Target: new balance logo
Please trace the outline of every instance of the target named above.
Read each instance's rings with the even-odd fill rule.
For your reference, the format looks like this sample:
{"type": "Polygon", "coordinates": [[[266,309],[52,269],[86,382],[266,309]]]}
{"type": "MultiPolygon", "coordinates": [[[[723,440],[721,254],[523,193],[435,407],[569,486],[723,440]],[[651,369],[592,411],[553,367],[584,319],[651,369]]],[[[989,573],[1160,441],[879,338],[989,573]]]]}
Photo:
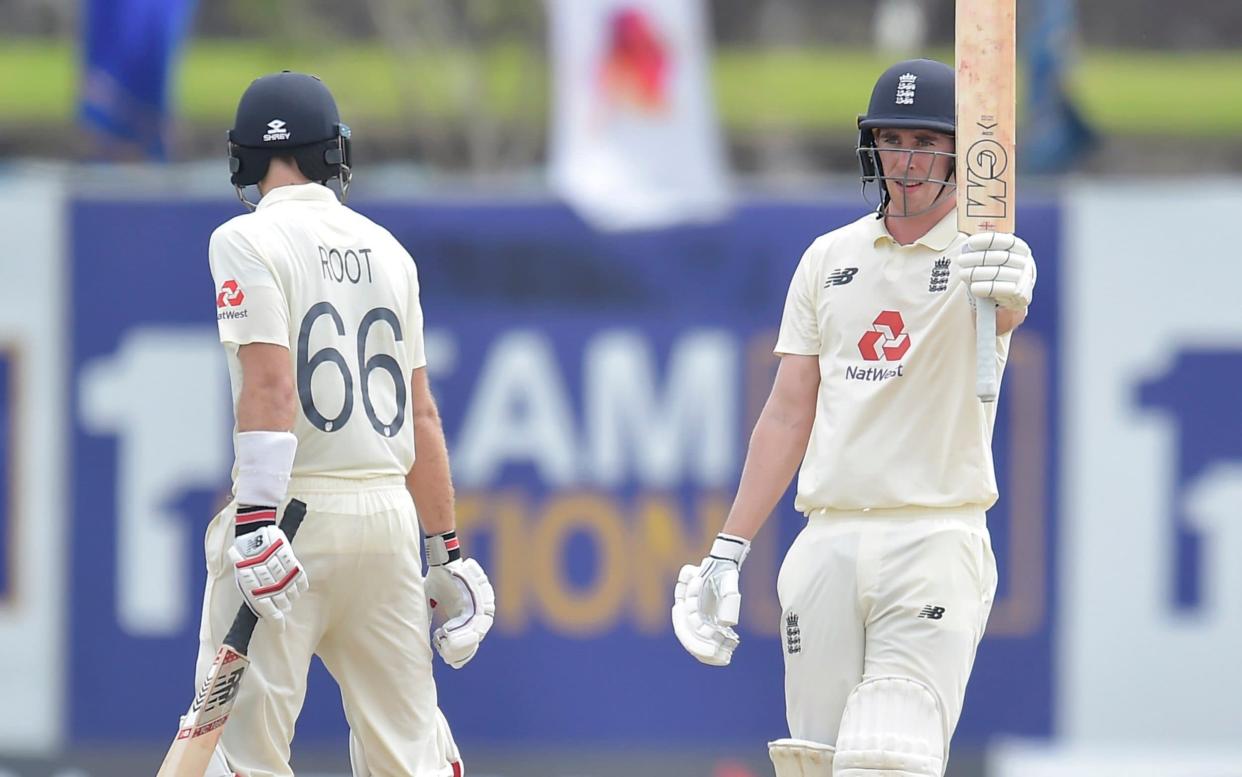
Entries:
{"type": "Polygon", "coordinates": [[[849,284],[857,273],[859,268],[853,267],[839,268],[828,275],[825,283],[824,288],[849,284]]]}
{"type": "Polygon", "coordinates": [[[799,616],[791,612],[786,619],[786,652],[791,655],[800,653],[801,647],[799,620],[799,616]]]}
{"type": "Polygon", "coordinates": [[[926,605],[919,614],[917,618],[923,618],[937,620],[941,619],[945,612],[945,608],[931,605],[926,605]]]}

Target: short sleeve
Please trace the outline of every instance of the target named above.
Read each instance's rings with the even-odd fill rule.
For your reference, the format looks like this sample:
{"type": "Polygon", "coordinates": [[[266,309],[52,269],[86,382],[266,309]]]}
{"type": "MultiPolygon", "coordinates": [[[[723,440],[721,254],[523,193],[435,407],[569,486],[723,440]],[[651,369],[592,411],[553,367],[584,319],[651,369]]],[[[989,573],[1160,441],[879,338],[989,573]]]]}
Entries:
{"type": "Polygon", "coordinates": [[[405,340],[411,370],[426,367],[426,359],[423,327],[424,321],[420,298],[420,290],[416,266],[411,257],[409,267],[410,284],[405,327],[406,331],[405,340]]]}
{"type": "Polygon", "coordinates": [[[813,244],[804,254],[792,279],[788,291],[777,342],[774,352],[778,354],[809,355],[820,355],[822,345],[817,307],[818,288],[814,257],[816,248],[813,244]]]}
{"type": "Polygon", "coordinates": [[[288,304],[271,271],[251,242],[238,230],[227,224],[213,232],[209,247],[209,259],[215,287],[215,299],[220,342],[241,345],[258,342],[290,346],[288,304]]]}

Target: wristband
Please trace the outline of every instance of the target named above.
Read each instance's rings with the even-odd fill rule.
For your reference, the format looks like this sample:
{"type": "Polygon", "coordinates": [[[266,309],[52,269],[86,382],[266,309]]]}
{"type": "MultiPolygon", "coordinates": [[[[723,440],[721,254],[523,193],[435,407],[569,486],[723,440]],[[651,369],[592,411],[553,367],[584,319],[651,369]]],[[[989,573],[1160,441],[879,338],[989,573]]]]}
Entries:
{"type": "Polygon", "coordinates": [[[724,561],[733,561],[740,568],[750,549],[750,541],[740,537],[723,533],[719,533],[716,538],[709,553],[710,557],[724,561]]]}
{"type": "Polygon", "coordinates": [[[462,555],[455,530],[440,534],[430,535],[426,538],[425,545],[426,554],[429,566],[439,566],[460,559],[462,555]]]}
{"type": "Polygon", "coordinates": [[[279,505],[285,498],[297,447],[297,437],[289,432],[261,431],[238,432],[235,441],[235,451],[237,471],[234,493],[240,505],[279,505]]]}

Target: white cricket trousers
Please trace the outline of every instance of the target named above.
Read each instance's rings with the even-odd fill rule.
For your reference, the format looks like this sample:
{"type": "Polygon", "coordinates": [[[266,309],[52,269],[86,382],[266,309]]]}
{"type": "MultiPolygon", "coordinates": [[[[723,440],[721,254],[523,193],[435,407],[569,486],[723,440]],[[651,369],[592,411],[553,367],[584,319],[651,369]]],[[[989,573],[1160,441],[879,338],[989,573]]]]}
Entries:
{"type": "Polygon", "coordinates": [[[787,554],[778,575],[778,593],[782,611],[780,630],[784,655],[787,720],[791,736],[835,746],[847,698],[861,681],[884,677],[910,678],[923,684],[939,699],[947,760],[948,744],[960,716],[967,682],[995,595],[998,575],[982,508],[929,509],[902,508],[890,510],[813,512],[787,554]]]}
{"type": "MultiPolygon", "coordinates": [[[[260,619],[249,648],[250,665],[221,741],[229,766],[244,777],[291,777],[290,744],[305,695],[307,671],[313,654],[319,656],[340,687],[346,717],[374,777],[453,777],[457,750],[438,710],[429,637],[429,615],[421,568],[421,541],[415,508],[401,476],[358,480],[335,478],[294,478],[287,496],[305,501],[308,512],[292,545],[309,578],[309,588],[295,603],[283,632],[260,619]]],[[[204,543],[208,570],[195,685],[200,685],[242,601],[226,551],[234,538],[235,503],[231,503],[211,521],[204,543]]]]}

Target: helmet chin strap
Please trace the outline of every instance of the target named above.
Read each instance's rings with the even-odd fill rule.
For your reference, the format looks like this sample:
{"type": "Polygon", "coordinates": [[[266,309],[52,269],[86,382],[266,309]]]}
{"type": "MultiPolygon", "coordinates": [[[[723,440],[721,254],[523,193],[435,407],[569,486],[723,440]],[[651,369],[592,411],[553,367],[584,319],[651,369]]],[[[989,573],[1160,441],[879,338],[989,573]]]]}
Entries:
{"type": "MultiPolygon", "coordinates": [[[[956,156],[952,153],[933,151],[909,151],[908,154],[932,154],[933,160],[939,156],[949,157],[950,163],[944,179],[930,178],[930,168],[927,177],[911,178],[908,164],[904,174],[900,176],[887,175],[879,163],[878,152],[873,150],[877,173],[874,177],[880,192],[880,202],[877,208],[877,218],[885,217],[906,218],[921,216],[937,208],[945,201],[946,196],[956,193],[955,171],[953,162],[956,156]],[[940,184],[940,189],[929,204],[911,213],[906,197],[902,198],[902,213],[893,212],[894,199],[888,189],[889,182],[899,183],[904,187],[911,183],[928,184],[940,184]]],[[[864,191],[867,180],[864,178],[864,191]]]]}
{"type": "Polygon", "coordinates": [[[238,198],[246,207],[250,211],[254,211],[257,207],[257,203],[254,203],[248,200],[245,194],[244,187],[238,185],[234,185],[235,191],[238,198]]]}
{"type": "Polygon", "coordinates": [[[343,131],[339,132],[336,139],[340,160],[337,164],[337,178],[340,189],[340,200],[342,204],[347,203],[349,187],[352,181],[352,169],[348,163],[348,157],[346,153],[346,139],[351,135],[348,127],[344,126],[343,131]]]}

